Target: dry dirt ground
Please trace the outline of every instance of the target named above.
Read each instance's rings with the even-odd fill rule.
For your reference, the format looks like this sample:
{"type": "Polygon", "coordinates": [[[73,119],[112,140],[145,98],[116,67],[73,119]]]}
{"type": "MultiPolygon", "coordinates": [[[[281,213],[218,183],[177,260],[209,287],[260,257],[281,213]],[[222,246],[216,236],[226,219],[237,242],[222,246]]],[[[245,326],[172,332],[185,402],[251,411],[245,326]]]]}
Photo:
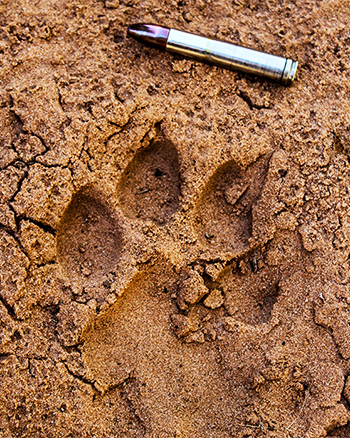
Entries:
{"type": "Polygon", "coordinates": [[[220,0],[1,0],[0,7],[0,437],[251,438],[350,437],[350,243],[349,188],[350,166],[350,5],[348,1],[220,0]],[[300,60],[297,79],[291,88],[156,51],[125,37],[128,23],[153,22],[300,60]]]}

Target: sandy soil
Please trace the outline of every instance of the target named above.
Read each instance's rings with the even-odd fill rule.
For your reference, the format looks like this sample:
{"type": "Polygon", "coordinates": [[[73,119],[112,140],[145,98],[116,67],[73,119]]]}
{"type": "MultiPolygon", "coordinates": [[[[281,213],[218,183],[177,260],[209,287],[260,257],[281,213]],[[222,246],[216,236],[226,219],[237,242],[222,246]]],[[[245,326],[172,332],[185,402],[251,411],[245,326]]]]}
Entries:
{"type": "Polygon", "coordinates": [[[0,437],[251,438],[350,437],[350,248],[349,184],[350,170],[350,4],[345,1],[173,0],[1,0],[0,5],[0,437]],[[126,38],[127,25],[134,22],[154,22],[299,60],[298,77],[291,88],[160,52],[126,38]]]}

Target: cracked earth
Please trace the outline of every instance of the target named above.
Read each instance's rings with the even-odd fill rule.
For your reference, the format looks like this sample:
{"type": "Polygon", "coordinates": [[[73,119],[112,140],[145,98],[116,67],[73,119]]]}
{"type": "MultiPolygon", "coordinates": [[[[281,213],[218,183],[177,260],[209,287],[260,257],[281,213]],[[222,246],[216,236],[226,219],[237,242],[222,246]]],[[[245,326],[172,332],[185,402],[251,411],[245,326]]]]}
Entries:
{"type": "Polygon", "coordinates": [[[74,0],[0,1],[0,341],[0,437],[251,438],[350,437],[350,194],[350,88],[349,75],[350,7],[344,2],[327,0],[303,2],[246,0],[229,2],[175,1],[74,0]],[[126,38],[127,25],[137,21],[163,24],[299,60],[298,77],[291,88],[159,52],[126,38]]]}

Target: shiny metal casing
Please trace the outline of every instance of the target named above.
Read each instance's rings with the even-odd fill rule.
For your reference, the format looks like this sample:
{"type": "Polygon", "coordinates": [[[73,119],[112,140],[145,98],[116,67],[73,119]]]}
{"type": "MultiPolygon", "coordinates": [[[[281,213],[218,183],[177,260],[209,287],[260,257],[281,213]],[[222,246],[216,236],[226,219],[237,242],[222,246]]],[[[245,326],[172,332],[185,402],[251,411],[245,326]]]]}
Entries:
{"type": "Polygon", "coordinates": [[[210,39],[174,29],[170,29],[166,47],[167,52],[175,53],[190,57],[195,59],[230,69],[261,76],[274,80],[286,85],[290,85],[294,79],[298,63],[292,60],[234,45],[230,43],[210,39]]]}

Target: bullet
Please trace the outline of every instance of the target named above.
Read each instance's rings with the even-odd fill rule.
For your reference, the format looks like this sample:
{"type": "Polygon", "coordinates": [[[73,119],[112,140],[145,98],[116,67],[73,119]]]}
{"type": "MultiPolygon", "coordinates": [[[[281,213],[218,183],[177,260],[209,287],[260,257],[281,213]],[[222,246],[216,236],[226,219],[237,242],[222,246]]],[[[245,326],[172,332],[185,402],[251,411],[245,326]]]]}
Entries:
{"type": "Polygon", "coordinates": [[[185,32],[156,25],[150,24],[139,23],[128,26],[128,36],[132,37],[138,41],[152,47],[168,52],[182,55],[222,67],[260,76],[266,78],[279,82],[284,85],[290,85],[295,78],[298,62],[291,59],[277,56],[239,46],[226,42],[211,39],[185,32]]]}

